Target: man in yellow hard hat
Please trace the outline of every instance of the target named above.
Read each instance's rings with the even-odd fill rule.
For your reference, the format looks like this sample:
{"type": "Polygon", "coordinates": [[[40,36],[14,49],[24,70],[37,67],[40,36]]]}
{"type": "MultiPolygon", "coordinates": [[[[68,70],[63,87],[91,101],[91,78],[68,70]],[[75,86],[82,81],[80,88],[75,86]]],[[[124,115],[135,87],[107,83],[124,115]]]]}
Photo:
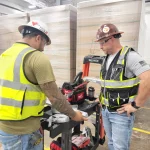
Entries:
{"type": "Polygon", "coordinates": [[[22,40],[13,44],[10,48],[0,55],[0,69],[1,67],[0,76],[0,141],[2,144],[4,150],[43,150],[42,135],[39,130],[40,126],[40,118],[43,114],[43,110],[45,102],[46,95],[55,109],[67,115],[72,119],[76,121],[82,121],[87,119],[83,117],[79,111],[74,111],[67,101],[65,96],[62,95],[55,82],[55,79],[51,65],[47,56],[42,53],[45,46],[51,44],[50,38],[48,34],[48,30],[47,26],[43,23],[39,21],[30,21],[28,24],[20,26],[18,29],[23,36],[22,40]]]}
{"type": "Polygon", "coordinates": [[[102,114],[104,126],[108,140],[108,144],[109,150],[129,150],[130,141],[134,119],[134,114],[145,102],[149,98],[150,84],[150,79],[149,81],[150,73],[150,67],[144,60],[133,48],[126,46],[122,46],[120,42],[121,37],[123,32],[119,31],[117,27],[113,24],[107,23],[109,24],[103,24],[98,30],[96,36],[96,42],[99,42],[100,48],[106,55],[106,57],[102,65],[100,73],[101,85],[101,89],[100,102],[102,105],[102,114]]]}

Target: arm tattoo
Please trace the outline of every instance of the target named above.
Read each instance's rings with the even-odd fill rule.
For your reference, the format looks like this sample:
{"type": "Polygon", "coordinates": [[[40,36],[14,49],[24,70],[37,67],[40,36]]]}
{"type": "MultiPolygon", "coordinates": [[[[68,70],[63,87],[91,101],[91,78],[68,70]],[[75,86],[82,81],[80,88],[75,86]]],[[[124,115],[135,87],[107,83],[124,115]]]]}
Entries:
{"type": "Polygon", "coordinates": [[[52,82],[44,83],[45,84],[40,84],[40,86],[42,90],[48,98],[52,104],[52,106],[60,112],[66,114],[66,115],[71,117],[71,118],[75,116],[75,112],[74,111],[66,99],[66,98],[61,92],[58,88],[55,82],[53,80],[52,82]]]}

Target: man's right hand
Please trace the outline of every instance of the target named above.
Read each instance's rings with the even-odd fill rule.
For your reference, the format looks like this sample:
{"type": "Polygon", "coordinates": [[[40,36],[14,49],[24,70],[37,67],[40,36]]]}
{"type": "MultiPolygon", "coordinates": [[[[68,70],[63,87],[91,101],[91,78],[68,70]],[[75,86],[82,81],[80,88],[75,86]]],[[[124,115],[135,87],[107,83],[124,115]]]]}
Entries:
{"type": "Polygon", "coordinates": [[[75,111],[76,113],[76,115],[72,118],[71,119],[75,121],[87,121],[89,119],[87,118],[81,115],[83,114],[79,111],[75,111]]]}

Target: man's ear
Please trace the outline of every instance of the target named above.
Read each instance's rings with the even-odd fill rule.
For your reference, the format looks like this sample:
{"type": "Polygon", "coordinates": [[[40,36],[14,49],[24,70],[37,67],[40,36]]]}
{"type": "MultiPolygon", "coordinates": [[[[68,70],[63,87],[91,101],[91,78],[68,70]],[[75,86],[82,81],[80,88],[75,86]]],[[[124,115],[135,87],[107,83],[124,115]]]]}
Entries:
{"type": "Polygon", "coordinates": [[[41,36],[39,35],[38,34],[35,38],[35,39],[38,43],[41,39],[41,36]]]}

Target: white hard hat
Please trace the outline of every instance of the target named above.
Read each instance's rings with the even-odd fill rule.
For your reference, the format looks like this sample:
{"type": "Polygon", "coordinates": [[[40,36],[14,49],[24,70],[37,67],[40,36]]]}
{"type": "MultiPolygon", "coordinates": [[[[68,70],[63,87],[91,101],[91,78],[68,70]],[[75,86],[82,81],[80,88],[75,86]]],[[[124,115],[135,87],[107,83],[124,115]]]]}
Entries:
{"type": "Polygon", "coordinates": [[[31,21],[25,25],[22,25],[18,27],[19,32],[22,33],[22,31],[24,28],[25,27],[30,27],[38,30],[42,32],[43,34],[44,32],[44,34],[47,38],[48,40],[47,45],[50,45],[51,43],[51,41],[48,35],[48,29],[47,25],[41,22],[42,21],[33,20],[35,21],[31,21]]]}

